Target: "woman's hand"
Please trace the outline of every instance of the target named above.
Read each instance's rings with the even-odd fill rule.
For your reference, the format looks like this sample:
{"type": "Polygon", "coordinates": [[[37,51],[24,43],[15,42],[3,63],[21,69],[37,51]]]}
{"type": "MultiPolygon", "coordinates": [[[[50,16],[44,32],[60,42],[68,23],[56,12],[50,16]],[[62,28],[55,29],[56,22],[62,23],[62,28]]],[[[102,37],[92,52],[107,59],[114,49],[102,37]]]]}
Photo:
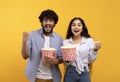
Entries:
{"type": "Polygon", "coordinates": [[[101,41],[97,41],[96,40],[95,45],[93,49],[94,51],[98,51],[101,47],[101,41]]]}

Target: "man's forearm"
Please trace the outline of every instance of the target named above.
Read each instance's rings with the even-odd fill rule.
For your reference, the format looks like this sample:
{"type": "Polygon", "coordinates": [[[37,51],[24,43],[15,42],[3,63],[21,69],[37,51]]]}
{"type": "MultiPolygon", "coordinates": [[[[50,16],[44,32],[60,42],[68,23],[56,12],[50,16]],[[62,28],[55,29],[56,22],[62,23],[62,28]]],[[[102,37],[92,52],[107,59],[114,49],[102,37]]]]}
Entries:
{"type": "Polygon", "coordinates": [[[28,59],[29,55],[29,54],[26,43],[22,43],[22,48],[21,53],[22,51],[22,56],[24,59],[28,59]]]}

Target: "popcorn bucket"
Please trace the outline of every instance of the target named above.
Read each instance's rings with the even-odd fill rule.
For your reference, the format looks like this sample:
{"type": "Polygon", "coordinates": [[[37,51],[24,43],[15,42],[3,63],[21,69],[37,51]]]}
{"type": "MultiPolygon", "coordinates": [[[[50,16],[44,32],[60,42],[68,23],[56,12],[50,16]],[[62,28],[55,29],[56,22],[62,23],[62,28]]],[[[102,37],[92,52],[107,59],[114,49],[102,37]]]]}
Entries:
{"type": "Polygon", "coordinates": [[[76,56],[76,50],[75,46],[63,46],[61,47],[62,51],[63,60],[66,61],[71,61],[75,60],[76,56]]]}
{"type": "Polygon", "coordinates": [[[42,59],[44,62],[44,58],[47,57],[51,58],[56,57],[56,53],[55,55],[56,51],[56,49],[52,48],[43,48],[41,49],[42,53],[42,59]]]}

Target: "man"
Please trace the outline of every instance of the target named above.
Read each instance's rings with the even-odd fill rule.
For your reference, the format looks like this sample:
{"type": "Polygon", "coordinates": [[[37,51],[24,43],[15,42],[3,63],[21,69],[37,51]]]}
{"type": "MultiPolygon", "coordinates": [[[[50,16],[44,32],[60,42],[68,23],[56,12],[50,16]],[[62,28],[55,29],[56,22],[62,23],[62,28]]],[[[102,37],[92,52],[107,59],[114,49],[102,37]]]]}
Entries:
{"type": "Polygon", "coordinates": [[[26,69],[26,75],[31,82],[60,82],[61,80],[61,74],[59,69],[58,64],[62,63],[62,58],[60,48],[62,45],[62,37],[54,32],[53,33],[53,28],[54,28],[58,21],[58,15],[52,10],[48,10],[50,9],[46,10],[45,10],[40,14],[39,19],[41,23],[42,28],[38,30],[30,32],[30,34],[26,32],[23,32],[22,50],[22,56],[24,59],[28,59],[28,61],[26,69]],[[42,58],[41,49],[46,47],[55,48],[57,50],[55,55],[57,56],[52,58],[46,57],[44,58],[45,62],[43,62],[41,58],[42,58]]]}

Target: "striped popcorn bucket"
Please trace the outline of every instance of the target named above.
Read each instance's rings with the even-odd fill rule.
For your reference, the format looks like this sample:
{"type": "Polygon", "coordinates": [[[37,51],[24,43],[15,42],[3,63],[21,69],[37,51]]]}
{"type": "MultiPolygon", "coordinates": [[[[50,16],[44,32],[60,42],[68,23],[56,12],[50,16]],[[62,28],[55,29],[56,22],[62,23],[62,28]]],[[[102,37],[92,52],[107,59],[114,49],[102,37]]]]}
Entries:
{"type": "Polygon", "coordinates": [[[44,58],[47,57],[51,58],[56,57],[56,53],[55,55],[56,51],[56,49],[52,48],[42,48],[42,59],[44,62],[44,58]]]}
{"type": "Polygon", "coordinates": [[[76,48],[74,47],[61,47],[62,51],[63,60],[66,61],[71,61],[75,60],[76,56],[76,48]]]}

